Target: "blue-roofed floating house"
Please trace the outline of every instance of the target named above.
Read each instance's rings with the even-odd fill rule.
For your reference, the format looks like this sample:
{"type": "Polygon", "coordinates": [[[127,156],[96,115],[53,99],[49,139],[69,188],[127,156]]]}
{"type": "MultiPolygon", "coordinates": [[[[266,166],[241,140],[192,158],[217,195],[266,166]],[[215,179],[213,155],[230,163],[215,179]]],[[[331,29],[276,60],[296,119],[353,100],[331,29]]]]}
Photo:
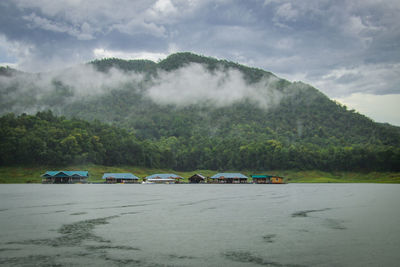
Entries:
{"type": "Polygon", "coordinates": [[[180,180],[183,179],[181,176],[174,174],[155,174],[148,176],[144,179],[146,181],[143,183],[180,183],[180,180]]]}
{"type": "Polygon", "coordinates": [[[49,184],[63,184],[82,183],[86,183],[89,176],[88,171],[47,171],[46,173],[42,175],[42,183],[49,184]]]}
{"type": "Polygon", "coordinates": [[[104,173],[102,179],[105,179],[107,184],[118,183],[138,183],[139,179],[138,177],[131,173],[104,173]]]}
{"type": "Polygon", "coordinates": [[[209,178],[214,183],[225,183],[240,184],[247,183],[247,181],[248,177],[240,173],[219,173],[209,178]]]}

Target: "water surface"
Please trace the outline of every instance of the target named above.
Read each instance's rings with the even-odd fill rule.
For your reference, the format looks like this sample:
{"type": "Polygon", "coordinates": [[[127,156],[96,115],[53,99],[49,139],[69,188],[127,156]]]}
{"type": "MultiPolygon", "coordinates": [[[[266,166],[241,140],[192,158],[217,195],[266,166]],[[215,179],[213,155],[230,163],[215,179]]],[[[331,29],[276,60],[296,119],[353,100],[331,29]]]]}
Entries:
{"type": "Polygon", "coordinates": [[[90,266],[398,266],[400,259],[400,208],[400,185],[360,184],[218,185],[197,185],[100,185],[89,184],[85,185],[0,185],[0,265],[11,266],[69,266],[73,265],[90,266]]]}

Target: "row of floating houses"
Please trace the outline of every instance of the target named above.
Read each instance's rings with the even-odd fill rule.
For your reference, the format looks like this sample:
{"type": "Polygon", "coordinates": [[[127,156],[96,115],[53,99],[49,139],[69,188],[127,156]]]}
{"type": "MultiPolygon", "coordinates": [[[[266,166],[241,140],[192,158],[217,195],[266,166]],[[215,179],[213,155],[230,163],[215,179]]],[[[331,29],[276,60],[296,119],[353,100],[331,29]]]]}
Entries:
{"type": "MultiPolygon", "coordinates": [[[[252,181],[249,181],[250,178],[240,173],[218,173],[211,177],[206,177],[200,174],[195,174],[187,179],[189,183],[205,183],[228,184],[245,184],[249,183],[262,184],[283,184],[284,182],[283,177],[265,174],[263,175],[251,175],[252,181]]],[[[86,183],[89,176],[89,171],[48,171],[42,175],[42,183],[47,184],[61,184],[82,183],[86,183]]],[[[131,173],[104,173],[102,179],[104,179],[104,183],[110,184],[121,183],[125,183],[129,184],[134,183],[140,183],[140,178],[131,173]]],[[[161,183],[171,184],[175,183],[176,184],[183,183],[184,178],[178,175],[169,173],[171,174],[153,174],[142,179],[142,183],[146,184],[161,183]]]]}

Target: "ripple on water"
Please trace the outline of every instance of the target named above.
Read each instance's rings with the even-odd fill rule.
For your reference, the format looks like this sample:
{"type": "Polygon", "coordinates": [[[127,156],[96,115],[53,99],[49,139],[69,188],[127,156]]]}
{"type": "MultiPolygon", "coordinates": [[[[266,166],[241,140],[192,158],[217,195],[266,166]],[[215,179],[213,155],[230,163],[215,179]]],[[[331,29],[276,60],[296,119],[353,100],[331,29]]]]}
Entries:
{"type": "Polygon", "coordinates": [[[77,213],[73,213],[69,214],[74,216],[77,215],[84,215],[88,213],[86,212],[75,212],[77,213]]]}
{"type": "Polygon", "coordinates": [[[1,258],[0,259],[0,265],[9,266],[41,266],[45,267],[50,266],[54,267],[58,266],[62,266],[61,264],[57,264],[55,261],[56,257],[52,256],[40,255],[28,255],[30,256],[23,257],[1,258]]]}
{"type": "Polygon", "coordinates": [[[276,234],[267,234],[269,235],[264,235],[263,238],[264,242],[269,243],[274,243],[275,241],[276,234]]]}
{"type": "Polygon", "coordinates": [[[68,203],[52,204],[39,205],[29,206],[25,206],[19,208],[45,208],[50,207],[67,206],[76,205],[76,203],[68,202],[68,203]]]}
{"type": "Polygon", "coordinates": [[[19,248],[0,248],[0,252],[11,251],[17,251],[22,249],[19,248]]]}
{"type": "Polygon", "coordinates": [[[102,245],[98,246],[87,246],[85,247],[89,250],[104,250],[115,249],[120,250],[135,251],[139,251],[142,249],[138,248],[129,246],[123,246],[119,245],[115,246],[109,245],[102,245]]]}
{"type": "Polygon", "coordinates": [[[278,262],[270,261],[266,260],[247,251],[229,251],[222,254],[227,258],[227,259],[238,262],[245,263],[250,263],[259,265],[263,266],[282,267],[301,267],[304,265],[290,264],[283,264],[278,262]]]}
{"type": "Polygon", "coordinates": [[[14,242],[8,242],[7,244],[33,245],[43,245],[56,247],[65,246],[75,246],[79,245],[84,241],[110,242],[100,237],[95,235],[93,231],[97,225],[101,225],[108,224],[108,220],[115,218],[120,216],[110,216],[108,217],[86,220],[63,225],[57,232],[63,235],[52,239],[37,239],[29,240],[14,242]]]}
{"type": "MultiPolygon", "coordinates": [[[[69,259],[73,259],[77,260],[81,257],[88,258],[94,257],[110,263],[116,265],[143,266],[144,262],[138,259],[126,258],[116,258],[108,255],[108,251],[140,251],[140,248],[128,246],[115,245],[111,245],[111,242],[95,235],[94,230],[96,226],[108,224],[110,220],[120,216],[111,216],[101,218],[91,219],[63,225],[58,231],[62,236],[50,239],[39,239],[14,242],[9,242],[5,244],[48,246],[53,247],[72,247],[81,246],[84,241],[98,242],[98,245],[90,245],[82,246],[82,250],[67,257],[69,259]]],[[[0,258],[0,265],[4,264],[8,266],[23,266],[27,265],[44,266],[64,266],[58,262],[60,255],[53,255],[49,256],[41,255],[28,255],[30,256],[14,257],[8,257],[0,258]]],[[[3,249],[3,251],[10,250],[20,250],[20,248],[13,249],[3,249]]]]}
{"type": "Polygon", "coordinates": [[[171,259],[196,259],[196,257],[192,256],[182,255],[170,254],[167,256],[171,259]]]}
{"type": "MultiPolygon", "coordinates": [[[[335,230],[346,230],[347,228],[343,225],[343,221],[341,220],[328,218],[324,218],[321,224],[326,227],[335,230]]],[[[326,208],[324,209],[312,210],[308,210],[300,211],[292,213],[291,217],[308,217],[309,212],[310,213],[328,211],[326,210],[331,210],[331,208],[326,208]]]]}
{"type": "Polygon", "coordinates": [[[308,214],[311,213],[317,212],[321,212],[329,210],[331,210],[331,208],[326,208],[322,209],[314,210],[309,210],[299,211],[292,213],[291,217],[308,217],[308,214]]]}
{"type": "Polygon", "coordinates": [[[141,207],[150,205],[152,204],[132,204],[130,205],[124,205],[116,206],[102,207],[96,208],[94,209],[104,210],[109,209],[124,208],[137,207],[141,207]]]}
{"type": "Polygon", "coordinates": [[[108,224],[108,220],[119,217],[120,216],[111,216],[107,217],[80,221],[75,223],[63,225],[58,231],[62,236],[55,239],[54,240],[53,246],[73,246],[81,244],[85,240],[91,240],[99,242],[109,242],[98,236],[93,233],[94,228],[98,225],[108,224]]]}
{"type": "Polygon", "coordinates": [[[343,221],[342,220],[332,219],[326,219],[323,224],[324,225],[329,228],[335,230],[346,230],[347,228],[343,225],[343,221]]]}

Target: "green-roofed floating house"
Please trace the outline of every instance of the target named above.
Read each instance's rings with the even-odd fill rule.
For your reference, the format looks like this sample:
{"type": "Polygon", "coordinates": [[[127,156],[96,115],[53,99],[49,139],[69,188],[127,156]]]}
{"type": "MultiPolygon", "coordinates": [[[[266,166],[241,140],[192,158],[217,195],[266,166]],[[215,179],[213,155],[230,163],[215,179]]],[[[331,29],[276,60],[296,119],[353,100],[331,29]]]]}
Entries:
{"type": "Polygon", "coordinates": [[[64,184],[83,183],[87,183],[87,180],[89,176],[88,171],[47,171],[46,173],[42,175],[42,183],[45,184],[64,184]]]}
{"type": "Polygon", "coordinates": [[[155,174],[145,177],[143,183],[149,184],[158,183],[170,184],[173,183],[180,183],[180,180],[184,179],[180,176],[175,174],[155,174]]]}
{"type": "Polygon", "coordinates": [[[283,184],[285,183],[283,179],[283,177],[271,175],[266,175],[267,174],[263,175],[252,175],[253,183],[260,184],[283,184]]]}
{"type": "Polygon", "coordinates": [[[258,184],[268,184],[272,181],[269,179],[273,176],[269,175],[251,175],[252,179],[253,179],[253,183],[258,184]]]}
{"type": "Polygon", "coordinates": [[[102,179],[105,179],[105,181],[107,184],[111,184],[120,183],[127,184],[138,183],[140,178],[131,173],[104,173],[102,179]]]}
{"type": "Polygon", "coordinates": [[[247,182],[248,177],[240,173],[218,173],[211,177],[210,178],[211,182],[213,183],[217,183],[226,184],[224,183],[233,184],[246,184],[247,182]]]}

